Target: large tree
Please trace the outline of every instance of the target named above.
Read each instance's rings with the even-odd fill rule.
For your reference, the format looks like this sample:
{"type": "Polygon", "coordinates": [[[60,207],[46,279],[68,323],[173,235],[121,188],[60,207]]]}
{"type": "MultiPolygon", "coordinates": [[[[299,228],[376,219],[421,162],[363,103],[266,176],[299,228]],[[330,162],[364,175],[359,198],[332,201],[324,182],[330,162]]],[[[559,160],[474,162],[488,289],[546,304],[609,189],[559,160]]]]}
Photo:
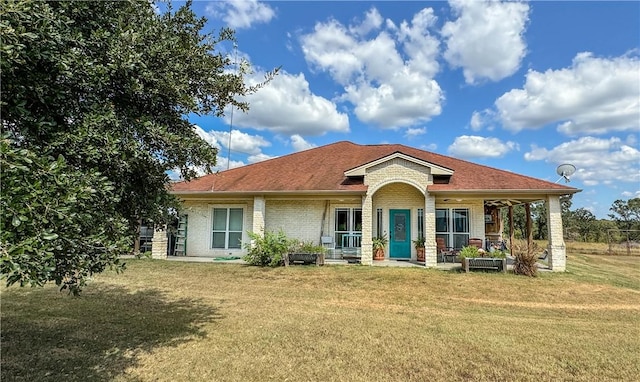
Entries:
{"type": "Polygon", "coordinates": [[[624,200],[615,200],[609,210],[612,212],[609,216],[613,221],[615,221],[619,228],[628,230],[633,229],[640,229],[640,198],[634,198],[626,201],[624,200]]]}
{"type": "Polygon", "coordinates": [[[122,269],[118,256],[129,251],[140,218],[163,223],[167,211],[177,203],[167,191],[169,183],[168,171],[177,170],[185,180],[196,176],[195,168],[210,170],[216,161],[216,150],[199,137],[187,117],[190,113],[222,115],[227,104],[247,111],[248,104],[236,101],[236,97],[257,90],[244,85],[241,72],[230,70],[231,63],[219,45],[234,40],[233,31],[224,29],[215,35],[203,31],[206,20],[193,14],[190,4],[158,14],[148,1],[50,2],[20,0],[5,2],[0,10],[0,44],[2,151],[2,189],[0,229],[0,270],[9,283],[41,285],[50,280],[76,293],[90,275],[111,266],[122,269]]]}

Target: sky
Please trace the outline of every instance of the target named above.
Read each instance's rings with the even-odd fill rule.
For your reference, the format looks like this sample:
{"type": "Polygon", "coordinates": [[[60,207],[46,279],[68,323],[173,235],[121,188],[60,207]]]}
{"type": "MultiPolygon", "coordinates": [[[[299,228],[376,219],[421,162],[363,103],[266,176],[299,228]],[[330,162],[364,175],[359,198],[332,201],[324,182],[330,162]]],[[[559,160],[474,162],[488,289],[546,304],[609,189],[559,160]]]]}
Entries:
{"type": "Polygon", "coordinates": [[[247,85],[262,82],[266,72],[281,67],[279,75],[258,92],[241,99],[250,103],[250,111],[226,110],[224,117],[188,116],[202,137],[219,149],[218,170],[224,170],[340,141],[362,144],[398,143],[554,182],[566,182],[555,172],[558,166],[567,162],[577,168],[567,185],[584,190],[573,197],[572,209],[584,208],[605,219],[614,200],[640,197],[640,1],[600,2],[547,1],[521,2],[452,1],[446,2],[282,1],[231,0],[227,1],[194,1],[192,9],[209,20],[204,31],[215,33],[225,26],[236,30],[237,48],[220,46],[235,62],[246,61],[252,70],[246,77],[247,85]]]}

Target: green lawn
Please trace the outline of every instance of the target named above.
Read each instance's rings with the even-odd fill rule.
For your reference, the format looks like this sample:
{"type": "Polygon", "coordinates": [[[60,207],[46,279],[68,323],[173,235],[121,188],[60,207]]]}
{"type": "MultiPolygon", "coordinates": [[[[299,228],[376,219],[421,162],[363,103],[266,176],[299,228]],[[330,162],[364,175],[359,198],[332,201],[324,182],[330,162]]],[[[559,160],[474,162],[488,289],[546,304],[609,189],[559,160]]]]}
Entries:
{"type": "Polygon", "coordinates": [[[1,291],[2,381],[370,381],[485,380],[578,381],[637,380],[640,368],[640,257],[569,255],[567,274],[545,273],[534,279],[507,274],[477,272],[469,274],[414,268],[394,268],[351,266],[301,266],[271,269],[226,264],[131,260],[125,274],[106,273],[95,278],[78,299],[58,292],[54,285],[40,289],[12,287],[1,291]]]}

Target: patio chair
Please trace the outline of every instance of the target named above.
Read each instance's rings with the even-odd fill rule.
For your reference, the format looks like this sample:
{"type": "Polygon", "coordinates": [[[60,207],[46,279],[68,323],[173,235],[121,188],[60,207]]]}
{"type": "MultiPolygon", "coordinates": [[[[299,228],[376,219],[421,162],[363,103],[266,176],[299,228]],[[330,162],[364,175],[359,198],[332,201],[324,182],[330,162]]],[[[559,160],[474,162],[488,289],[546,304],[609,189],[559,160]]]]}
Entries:
{"type": "Polygon", "coordinates": [[[479,238],[470,238],[468,241],[468,245],[477,247],[479,249],[483,249],[483,240],[479,238]]]}
{"type": "Polygon", "coordinates": [[[548,255],[548,251],[545,249],[542,254],[541,253],[538,257],[539,260],[546,260],[548,255]]]}
{"type": "Polygon", "coordinates": [[[329,258],[333,259],[335,255],[335,242],[333,237],[331,236],[322,236],[321,239],[321,243],[322,247],[326,249],[329,256],[329,258]]]}
{"type": "Polygon", "coordinates": [[[445,239],[441,237],[437,237],[436,239],[437,249],[437,253],[440,257],[443,263],[447,263],[447,257],[451,257],[452,261],[450,262],[455,262],[455,256],[457,255],[453,249],[454,248],[446,247],[445,240],[445,239]]]}

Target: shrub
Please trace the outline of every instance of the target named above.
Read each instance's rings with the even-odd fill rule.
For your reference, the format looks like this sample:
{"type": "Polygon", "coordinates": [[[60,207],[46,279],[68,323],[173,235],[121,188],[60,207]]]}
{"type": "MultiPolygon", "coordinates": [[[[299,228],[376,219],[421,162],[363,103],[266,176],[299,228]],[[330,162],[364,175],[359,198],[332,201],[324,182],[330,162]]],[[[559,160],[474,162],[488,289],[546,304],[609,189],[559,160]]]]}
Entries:
{"type": "Polygon", "coordinates": [[[474,246],[466,246],[461,249],[461,250],[458,255],[461,259],[464,258],[475,258],[480,257],[480,253],[478,248],[474,246]]]}
{"type": "Polygon", "coordinates": [[[506,252],[502,250],[496,250],[492,252],[489,252],[489,256],[495,258],[499,258],[501,259],[506,258],[506,252]]]}
{"type": "Polygon", "coordinates": [[[514,241],[511,245],[511,252],[514,257],[514,264],[513,269],[515,274],[523,275],[533,277],[537,276],[538,268],[537,264],[539,248],[537,244],[533,242],[530,248],[525,241],[514,241]]]}
{"type": "Polygon", "coordinates": [[[283,255],[285,255],[291,245],[291,240],[289,240],[281,229],[278,233],[266,231],[263,236],[249,231],[248,234],[251,239],[250,243],[245,244],[245,248],[249,251],[242,259],[251,265],[266,266],[278,266],[283,264],[283,255]]]}
{"type": "Polygon", "coordinates": [[[289,253],[298,253],[319,254],[323,254],[327,251],[323,246],[314,244],[309,241],[300,241],[296,239],[292,239],[290,243],[288,250],[289,253]]]}

